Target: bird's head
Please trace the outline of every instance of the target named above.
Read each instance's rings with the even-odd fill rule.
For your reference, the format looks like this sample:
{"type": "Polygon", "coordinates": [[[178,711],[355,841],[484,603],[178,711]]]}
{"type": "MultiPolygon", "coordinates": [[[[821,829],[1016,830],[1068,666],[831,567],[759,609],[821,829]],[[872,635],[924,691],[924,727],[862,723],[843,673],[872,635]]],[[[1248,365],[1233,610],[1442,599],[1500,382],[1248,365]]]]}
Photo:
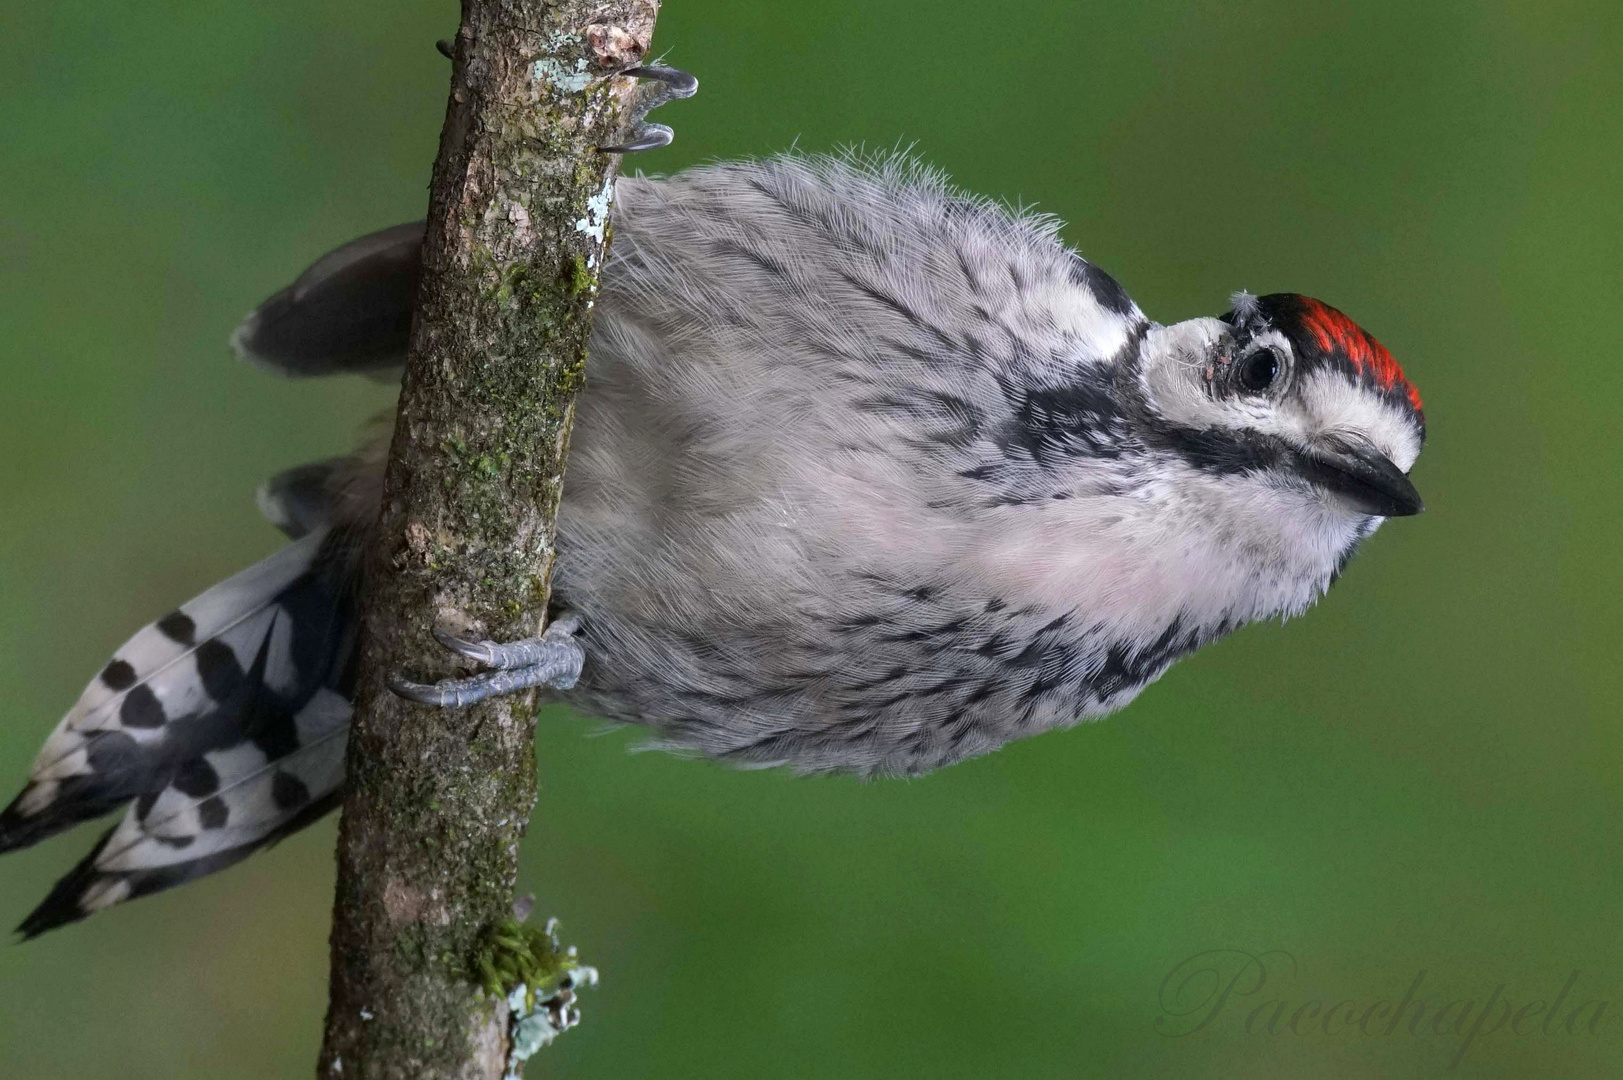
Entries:
{"type": "Polygon", "coordinates": [[[1219,577],[1217,567],[1239,568],[1244,584],[1241,618],[1299,611],[1330,585],[1357,547],[1387,518],[1420,513],[1422,500],[1407,476],[1421,449],[1425,431],[1420,398],[1385,348],[1339,311],[1301,295],[1238,296],[1227,315],[1148,328],[1132,373],[1141,410],[1135,427],[1158,464],[1145,472],[1159,480],[1147,493],[1157,498],[1181,535],[1208,538],[1201,574],[1219,577]]]}
{"type": "Polygon", "coordinates": [[[1295,294],[1239,295],[1228,314],[1151,329],[1146,340],[1140,377],[1159,440],[1199,471],[1243,482],[1236,494],[1270,495],[1288,512],[1292,505],[1356,522],[1419,513],[1424,505],[1407,475],[1424,443],[1425,428],[1420,396],[1385,348],[1344,314],[1319,301],[1295,294]]]}

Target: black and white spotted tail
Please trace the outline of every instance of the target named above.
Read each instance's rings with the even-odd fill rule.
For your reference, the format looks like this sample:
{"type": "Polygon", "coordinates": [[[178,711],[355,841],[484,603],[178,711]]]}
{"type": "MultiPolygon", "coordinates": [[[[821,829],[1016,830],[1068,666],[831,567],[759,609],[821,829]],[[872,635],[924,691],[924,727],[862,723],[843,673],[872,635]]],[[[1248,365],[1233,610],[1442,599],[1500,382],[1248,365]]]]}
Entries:
{"type": "Polygon", "coordinates": [[[310,822],[337,805],[349,719],[356,622],[350,556],[336,536],[324,531],[306,536],[136,633],[90,684],[41,749],[26,787],[0,815],[0,852],[25,847],[76,824],[129,804],[124,817],[17,928],[27,938],[131,898],[162,890],[228,866],[310,822]]]}

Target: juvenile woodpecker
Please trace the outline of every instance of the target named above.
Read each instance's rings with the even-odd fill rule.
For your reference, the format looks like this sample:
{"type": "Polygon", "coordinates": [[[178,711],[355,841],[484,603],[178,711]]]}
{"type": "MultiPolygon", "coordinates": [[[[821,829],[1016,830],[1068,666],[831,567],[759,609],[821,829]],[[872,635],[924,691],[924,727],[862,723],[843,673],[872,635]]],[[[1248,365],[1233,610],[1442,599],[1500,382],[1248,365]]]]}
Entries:
{"type": "MultiPolygon", "coordinates": [[[[789,156],[696,169],[667,179],[623,178],[559,516],[554,598],[564,614],[541,639],[510,644],[441,639],[487,672],[436,687],[397,681],[399,693],[447,705],[530,684],[588,714],[646,726],[662,744],[740,765],[913,775],[1122,708],[1177,659],[1246,623],[1308,608],[1382,522],[1423,508],[1407,476],[1425,437],[1420,397],[1384,347],[1337,310],[1299,294],[1236,295],[1226,315],[1155,324],[1113,278],[1059,241],[1055,222],[964,195],[909,161],[789,156]]],[[[231,864],[333,808],[340,790],[351,705],[359,552],[376,520],[385,447],[378,442],[350,457],[292,469],[264,485],[262,508],[295,542],[139,631],[100,672],[46,743],[22,792],[0,816],[0,850],[17,848],[128,804],[124,817],[19,928],[27,936],[231,864]]],[[[374,233],[328,254],[250,315],[232,339],[242,357],[287,375],[394,371],[403,362],[423,229],[420,222],[374,233]]]]}

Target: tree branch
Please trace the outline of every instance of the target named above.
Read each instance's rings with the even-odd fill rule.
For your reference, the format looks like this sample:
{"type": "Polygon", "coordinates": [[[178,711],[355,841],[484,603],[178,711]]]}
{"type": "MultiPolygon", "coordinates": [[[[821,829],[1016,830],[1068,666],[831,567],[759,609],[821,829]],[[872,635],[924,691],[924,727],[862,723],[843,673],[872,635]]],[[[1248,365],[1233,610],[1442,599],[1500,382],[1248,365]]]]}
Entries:
{"type": "Polygon", "coordinates": [[[388,469],[379,530],[367,564],[356,710],[349,744],[331,953],[331,997],[319,1073],[324,1078],[496,1078],[508,1069],[510,1026],[507,1004],[480,989],[477,969],[495,928],[511,916],[518,847],[535,800],[533,694],[445,711],[416,706],[389,693],[384,680],[392,670],[433,678],[451,673],[448,655],[428,633],[436,620],[460,622],[503,640],[538,634],[547,604],[556,512],[576,390],[580,386],[618,158],[593,148],[613,144],[632,80],[608,76],[644,57],[659,0],[464,0],[448,108],[434,173],[420,292],[388,469]]]}

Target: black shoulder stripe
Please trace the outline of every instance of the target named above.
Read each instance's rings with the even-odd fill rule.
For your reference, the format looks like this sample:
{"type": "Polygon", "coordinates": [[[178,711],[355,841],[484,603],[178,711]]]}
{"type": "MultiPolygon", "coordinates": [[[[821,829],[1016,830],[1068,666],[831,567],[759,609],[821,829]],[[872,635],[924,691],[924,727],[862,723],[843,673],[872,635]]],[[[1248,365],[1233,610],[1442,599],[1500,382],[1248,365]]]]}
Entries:
{"type": "Polygon", "coordinates": [[[1109,274],[1079,255],[1073,253],[1070,268],[1070,277],[1073,283],[1089,291],[1103,308],[1123,317],[1129,317],[1135,313],[1135,305],[1127,291],[1109,274]]]}

